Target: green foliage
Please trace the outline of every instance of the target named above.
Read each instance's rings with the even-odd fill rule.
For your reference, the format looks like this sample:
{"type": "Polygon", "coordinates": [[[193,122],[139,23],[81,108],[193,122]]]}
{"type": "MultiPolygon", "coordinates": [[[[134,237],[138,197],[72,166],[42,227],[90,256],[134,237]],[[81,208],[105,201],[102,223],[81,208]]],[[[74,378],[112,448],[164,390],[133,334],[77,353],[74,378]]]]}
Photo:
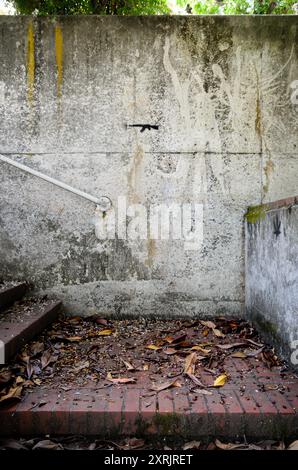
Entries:
{"type": "Polygon", "coordinates": [[[110,0],[9,0],[15,7],[18,13],[25,14],[30,14],[35,13],[41,15],[63,15],[86,14],[113,15],[143,15],[166,14],[170,12],[167,4],[167,0],[122,0],[118,1],[110,0]]]}
{"type": "Polygon", "coordinates": [[[294,14],[295,12],[293,6],[298,0],[221,0],[176,0],[176,3],[181,7],[185,8],[185,12],[197,14],[221,14],[232,15],[255,14],[294,14]]]}

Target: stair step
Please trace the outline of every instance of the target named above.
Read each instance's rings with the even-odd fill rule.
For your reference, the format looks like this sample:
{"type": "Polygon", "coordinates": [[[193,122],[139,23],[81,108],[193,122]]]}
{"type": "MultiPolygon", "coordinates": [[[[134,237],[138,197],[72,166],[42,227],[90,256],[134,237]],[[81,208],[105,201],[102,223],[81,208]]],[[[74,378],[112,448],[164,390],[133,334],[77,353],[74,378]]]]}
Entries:
{"type": "Polygon", "coordinates": [[[24,296],[28,289],[28,285],[25,283],[16,283],[18,284],[6,283],[8,284],[0,285],[0,311],[2,311],[6,308],[13,304],[16,301],[20,299],[24,296]]]}
{"type": "Polygon", "coordinates": [[[62,306],[62,301],[46,301],[40,302],[36,302],[24,302],[17,303],[9,310],[0,314],[0,364],[4,364],[20,350],[24,345],[56,319],[62,306]]]}

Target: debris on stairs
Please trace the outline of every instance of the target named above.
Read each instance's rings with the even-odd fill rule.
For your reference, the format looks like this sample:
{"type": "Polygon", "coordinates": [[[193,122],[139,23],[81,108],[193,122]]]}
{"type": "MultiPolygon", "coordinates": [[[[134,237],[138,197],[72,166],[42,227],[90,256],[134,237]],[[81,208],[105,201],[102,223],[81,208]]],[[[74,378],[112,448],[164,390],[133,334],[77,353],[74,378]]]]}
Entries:
{"type": "Polygon", "coordinates": [[[15,356],[24,345],[56,319],[61,309],[61,302],[51,301],[46,299],[22,298],[28,290],[27,284],[23,283],[13,283],[0,286],[0,364],[5,364],[10,359],[15,356]]]}
{"type": "Polygon", "coordinates": [[[216,438],[224,440],[244,437],[254,439],[295,439],[298,434],[298,378],[276,354],[269,345],[264,344],[253,327],[243,319],[183,320],[151,320],[143,319],[109,320],[96,316],[92,317],[62,317],[33,341],[25,346],[15,359],[0,370],[0,434],[7,436],[35,436],[48,434],[52,436],[81,435],[107,438],[135,436],[167,436],[206,440],[216,438]]]}

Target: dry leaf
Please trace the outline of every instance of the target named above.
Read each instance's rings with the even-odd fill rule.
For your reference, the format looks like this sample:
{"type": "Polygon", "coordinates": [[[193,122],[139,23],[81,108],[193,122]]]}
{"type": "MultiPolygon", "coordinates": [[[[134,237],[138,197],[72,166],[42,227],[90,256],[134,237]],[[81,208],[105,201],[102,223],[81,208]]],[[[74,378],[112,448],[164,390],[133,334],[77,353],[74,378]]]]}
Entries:
{"type": "Polygon", "coordinates": [[[246,445],[240,444],[226,443],[228,444],[223,443],[217,439],[215,441],[215,445],[222,450],[231,450],[239,448],[244,446],[246,445]]]}
{"type": "Polygon", "coordinates": [[[107,375],[107,380],[111,381],[113,383],[118,384],[135,383],[136,381],[136,379],[134,378],[124,378],[126,377],[113,378],[111,373],[110,371],[107,375]]]}
{"type": "Polygon", "coordinates": [[[109,329],[104,329],[106,330],[102,330],[98,332],[98,335],[101,336],[108,336],[112,334],[113,332],[113,330],[109,329]]]}
{"type": "Polygon", "coordinates": [[[44,350],[44,344],[41,342],[34,342],[30,349],[33,356],[37,355],[38,354],[43,352],[44,350]]]}
{"type": "Polygon", "coordinates": [[[200,323],[204,326],[210,329],[215,329],[216,327],[215,323],[211,321],[205,321],[201,320],[200,323]]]}
{"type": "Polygon", "coordinates": [[[194,449],[198,449],[200,446],[200,441],[191,441],[189,442],[184,444],[182,448],[184,450],[194,449]]]}
{"type": "Polygon", "coordinates": [[[152,385],[151,390],[155,390],[155,391],[159,392],[166,389],[173,387],[181,387],[181,385],[177,378],[173,381],[165,382],[165,383],[158,385],[152,385]]]}
{"type": "Polygon", "coordinates": [[[204,388],[205,387],[204,385],[197,377],[190,373],[185,374],[197,385],[204,388]]]}
{"type": "Polygon", "coordinates": [[[153,350],[159,350],[162,348],[153,344],[150,344],[146,346],[146,349],[153,350]]]}
{"type": "Polygon", "coordinates": [[[192,347],[191,350],[194,350],[202,352],[202,353],[207,355],[208,354],[211,352],[211,349],[205,349],[202,347],[198,345],[196,345],[192,347]]]}
{"type": "Polygon", "coordinates": [[[0,373],[0,383],[3,384],[7,383],[11,380],[12,376],[12,373],[10,371],[6,370],[5,370],[1,372],[0,373]]]}
{"type": "Polygon", "coordinates": [[[70,336],[72,337],[68,337],[64,338],[68,341],[73,342],[78,342],[82,340],[83,338],[80,336],[70,336]]]}
{"type": "Polygon", "coordinates": [[[172,355],[177,354],[177,350],[173,348],[167,348],[163,350],[164,353],[168,355],[172,355]]]}
{"type": "MultiPolygon", "coordinates": [[[[54,362],[57,358],[53,356],[50,349],[47,349],[43,354],[41,358],[41,368],[44,369],[52,362],[54,362]]],[[[29,376],[28,378],[30,378],[29,376]]]]}
{"type": "Polygon", "coordinates": [[[212,330],[215,335],[215,336],[220,337],[225,337],[225,334],[224,334],[218,329],[215,328],[212,330]]]}
{"type": "Polygon", "coordinates": [[[287,450],[298,450],[298,440],[293,441],[288,447],[287,450]]]}
{"type": "Polygon", "coordinates": [[[27,374],[27,378],[30,380],[33,373],[34,373],[34,369],[31,363],[29,362],[31,361],[28,361],[26,369],[27,374]]]}
{"type": "Polygon", "coordinates": [[[18,399],[19,400],[21,398],[22,386],[17,386],[19,387],[12,387],[7,394],[0,397],[0,401],[1,403],[12,400],[18,399]]]}
{"type": "Polygon", "coordinates": [[[24,382],[24,378],[23,378],[20,376],[19,376],[16,378],[16,382],[15,380],[16,385],[20,385],[19,384],[24,382]]]}
{"type": "Polygon", "coordinates": [[[172,343],[174,341],[174,337],[170,336],[167,336],[163,339],[168,343],[172,343]]]}
{"type": "Polygon", "coordinates": [[[144,364],[143,366],[143,370],[149,370],[149,364],[144,364]]]}
{"type": "Polygon", "coordinates": [[[223,374],[221,375],[214,380],[213,387],[221,387],[226,384],[227,379],[227,375],[225,374],[223,374]]]}
{"type": "Polygon", "coordinates": [[[73,369],[74,371],[75,372],[79,372],[81,370],[89,368],[90,364],[89,361],[82,361],[74,365],[77,366],[73,369]]]}
{"type": "Polygon", "coordinates": [[[136,370],[135,369],[135,368],[132,364],[127,361],[126,361],[121,358],[122,362],[123,362],[127,369],[127,370],[132,371],[136,370]]]}
{"type": "Polygon", "coordinates": [[[247,343],[239,342],[238,343],[234,343],[218,345],[215,346],[223,350],[227,350],[237,347],[245,346],[246,344],[247,343]]]}
{"type": "Polygon", "coordinates": [[[203,330],[202,334],[204,337],[208,336],[209,332],[209,329],[204,329],[206,330],[203,330]]]}
{"type": "Polygon", "coordinates": [[[186,357],[185,362],[184,369],[184,373],[189,374],[193,374],[194,370],[195,363],[196,359],[196,354],[197,353],[193,352],[186,357]]]}
{"type": "Polygon", "coordinates": [[[234,353],[233,354],[232,352],[231,357],[237,358],[241,358],[243,359],[247,357],[247,356],[244,352],[240,351],[234,353]]]}
{"type": "Polygon", "coordinates": [[[32,449],[33,450],[63,450],[63,448],[61,444],[48,440],[41,440],[43,441],[39,441],[32,449]]]}

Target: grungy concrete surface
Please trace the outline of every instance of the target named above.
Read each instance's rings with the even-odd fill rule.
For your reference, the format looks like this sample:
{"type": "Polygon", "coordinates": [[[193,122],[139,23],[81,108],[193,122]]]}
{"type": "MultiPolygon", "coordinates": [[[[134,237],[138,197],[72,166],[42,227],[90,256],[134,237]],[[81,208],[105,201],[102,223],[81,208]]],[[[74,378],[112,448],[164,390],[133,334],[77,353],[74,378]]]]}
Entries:
{"type": "Polygon", "coordinates": [[[154,314],[169,317],[176,315],[242,314],[244,307],[244,239],[243,216],[248,206],[294,194],[298,179],[297,130],[298,107],[293,100],[293,82],[298,79],[297,42],[297,17],[78,17],[51,18],[0,17],[0,153],[95,196],[107,195],[116,208],[118,195],[127,197],[128,203],[154,204],[203,203],[203,245],[196,250],[186,251],[183,240],[99,240],[95,234],[95,205],[0,162],[0,277],[31,280],[39,290],[60,296],[70,313],[124,315],[154,314]],[[138,123],[157,124],[160,129],[141,132],[125,125],[138,123]]]}
{"type": "Polygon", "coordinates": [[[276,345],[277,350],[298,369],[298,244],[298,204],[292,206],[269,210],[264,218],[256,223],[246,225],[246,305],[247,313],[258,326],[263,333],[265,338],[276,345]]]}

